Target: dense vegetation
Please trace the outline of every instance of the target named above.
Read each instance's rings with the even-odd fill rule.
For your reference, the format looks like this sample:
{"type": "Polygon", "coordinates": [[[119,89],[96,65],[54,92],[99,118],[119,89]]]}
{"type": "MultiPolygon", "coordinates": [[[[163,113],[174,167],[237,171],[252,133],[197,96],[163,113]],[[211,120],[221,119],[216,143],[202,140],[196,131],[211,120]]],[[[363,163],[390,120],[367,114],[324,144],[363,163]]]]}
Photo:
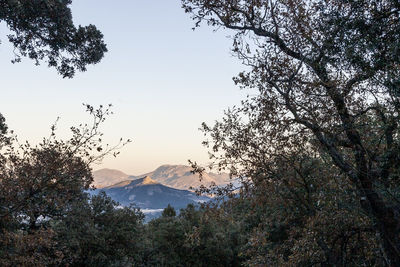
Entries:
{"type": "Polygon", "coordinates": [[[245,100],[240,107],[227,111],[225,118],[211,127],[204,125],[204,130],[211,138],[209,144],[220,167],[232,169],[233,174],[248,178],[250,187],[266,189],[264,202],[272,201],[275,195],[279,201],[272,211],[278,216],[274,224],[285,229],[287,248],[275,245],[271,258],[266,253],[259,255],[264,264],[276,264],[280,261],[293,265],[373,265],[400,266],[399,139],[400,90],[399,86],[400,46],[400,5],[398,0],[349,0],[341,1],[297,0],[258,0],[252,1],[182,0],[183,6],[199,27],[203,23],[218,28],[222,27],[234,31],[233,52],[248,67],[233,80],[242,88],[251,88],[252,96],[245,100]],[[292,206],[292,212],[282,213],[286,205],[292,206]]]}
{"type": "MultiPolygon", "coordinates": [[[[86,106],[95,123],[72,128],[72,139],[65,141],[56,139],[54,126],[51,136],[37,146],[21,145],[7,129],[4,118],[0,117],[0,264],[6,266],[64,265],[113,266],[400,266],[400,214],[399,193],[400,149],[399,123],[400,101],[400,3],[396,0],[347,0],[343,1],[317,0],[260,0],[248,1],[216,0],[182,0],[183,6],[199,26],[204,22],[211,26],[234,30],[233,51],[248,69],[234,80],[243,88],[252,88],[252,95],[239,106],[228,110],[224,118],[213,126],[202,125],[214,164],[221,169],[227,169],[240,180],[225,188],[203,188],[199,191],[215,194],[216,202],[197,208],[191,205],[177,213],[172,207],[168,206],[160,217],[144,225],[142,212],[134,207],[121,207],[104,194],[91,197],[86,193],[93,179],[90,164],[119,148],[101,146],[101,134],[97,129],[108,113],[108,109],[86,106]]],[[[5,20],[17,35],[9,38],[22,53],[40,61],[49,55],[48,62],[66,76],[72,76],[74,68],[85,69],[79,62],[62,57],[60,62],[54,62],[50,56],[70,52],[69,44],[78,51],[93,51],[86,44],[96,44],[96,53],[83,63],[97,63],[105,50],[99,33],[95,32],[97,42],[74,42],[81,32],[72,26],[68,6],[70,1],[1,1],[0,20],[5,20]],[[59,22],[62,30],[67,25],[66,31],[53,31],[59,22]],[[26,18],[31,19],[38,24],[23,24],[26,18]],[[60,10],[63,19],[57,20],[55,10],[60,10]],[[59,33],[67,33],[65,38],[57,39],[59,33]],[[49,37],[38,43],[37,38],[49,37]]]]}

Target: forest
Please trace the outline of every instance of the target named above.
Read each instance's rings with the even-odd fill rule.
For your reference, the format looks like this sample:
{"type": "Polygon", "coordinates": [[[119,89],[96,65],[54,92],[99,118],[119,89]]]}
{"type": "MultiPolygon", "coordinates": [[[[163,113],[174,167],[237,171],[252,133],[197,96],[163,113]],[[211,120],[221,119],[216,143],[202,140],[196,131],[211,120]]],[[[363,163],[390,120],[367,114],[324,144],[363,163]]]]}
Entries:
{"type": "MultiPolygon", "coordinates": [[[[193,28],[210,27],[215,30],[223,28],[232,31],[232,54],[243,64],[243,71],[233,78],[238,88],[252,92],[241,104],[225,111],[225,115],[212,125],[203,123],[204,144],[210,151],[211,168],[229,172],[232,178],[239,179],[240,183],[232,183],[225,187],[202,187],[196,192],[213,196],[213,201],[198,206],[190,205],[179,211],[170,206],[164,209],[162,216],[145,223],[143,213],[136,206],[122,207],[105,194],[94,196],[88,194],[93,180],[91,163],[116,154],[131,140],[122,140],[114,146],[103,145],[100,127],[111,113],[112,106],[83,105],[93,122],[71,127],[72,138],[64,140],[58,137],[56,123],[50,128],[51,134],[39,144],[19,143],[13,132],[8,129],[6,118],[0,115],[0,266],[400,266],[400,1],[391,0],[181,0],[182,9],[193,22],[193,28]]],[[[55,69],[63,78],[73,78],[77,71],[85,71],[88,65],[100,63],[107,50],[102,33],[93,25],[76,27],[72,21],[71,0],[0,0],[0,19],[12,31],[8,38],[14,47],[15,63],[26,57],[55,69]]],[[[192,161],[193,172],[201,173],[206,169],[192,161]]]]}

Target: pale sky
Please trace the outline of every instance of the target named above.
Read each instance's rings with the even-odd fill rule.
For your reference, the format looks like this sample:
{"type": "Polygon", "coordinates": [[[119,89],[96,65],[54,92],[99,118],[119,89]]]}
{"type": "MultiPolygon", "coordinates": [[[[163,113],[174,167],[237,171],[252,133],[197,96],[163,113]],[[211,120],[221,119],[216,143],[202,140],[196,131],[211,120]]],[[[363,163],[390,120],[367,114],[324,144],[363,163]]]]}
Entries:
{"type": "Polygon", "coordinates": [[[87,72],[79,73],[72,79],[62,79],[54,69],[48,69],[45,63],[37,68],[31,60],[25,59],[20,64],[12,64],[13,51],[6,38],[7,30],[4,24],[0,24],[0,67],[2,78],[1,85],[0,112],[5,116],[9,128],[15,130],[21,140],[28,139],[34,143],[49,134],[49,128],[58,116],[62,118],[59,124],[60,136],[66,136],[70,126],[77,125],[87,118],[82,103],[95,105],[112,103],[114,114],[103,126],[104,138],[108,143],[116,143],[120,137],[133,139],[133,142],[123,149],[117,158],[109,157],[93,169],[106,168],[118,169],[130,174],[140,174],[151,171],[162,164],[187,164],[188,158],[203,163],[208,162],[207,150],[201,146],[203,135],[198,129],[203,121],[210,123],[222,116],[224,110],[235,104],[239,104],[245,93],[235,86],[232,79],[243,67],[230,53],[231,41],[228,37],[229,32],[221,30],[217,32],[205,25],[193,32],[193,20],[180,8],[180,1],[152,0],[90,0],[80,1],[74,0],[72,6],[75,24],[94,24],[103,32],[109,51],[98,65],[89,67],[87,72]]]}

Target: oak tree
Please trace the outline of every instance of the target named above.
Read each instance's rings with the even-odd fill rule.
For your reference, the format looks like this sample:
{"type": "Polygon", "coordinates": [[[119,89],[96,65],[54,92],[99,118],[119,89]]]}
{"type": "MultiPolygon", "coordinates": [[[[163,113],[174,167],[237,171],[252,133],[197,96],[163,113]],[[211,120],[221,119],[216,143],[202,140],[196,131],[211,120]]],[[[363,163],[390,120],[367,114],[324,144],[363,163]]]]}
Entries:
{"type": "MultiPolygon", "coordinates": [[[[53,226],[59,221],[63,221],[72,210],[89,202],[87,193],[93,180],[91,164],[101,159],[106,155],[114,153],[129,140],[121,142],[114,146],[102,145],[102,134],[99,128],[106,118],[111,112],[109,107],[100,107],[96,109],[89,105],[85,105],[88,112],[92,117],[92,124],[82,124],[76,127],[71,127],[72,135],[70,139],[64,140],[57,138],[56,131],[56,125],[52,125],[50,136],[35,146],[27,142],[21,144],[15,136],[6,134],[7,142],[1,144],[0,151],[0,255],[3,260],[2,265],[14,264],[29,265],[42,265],[57,264],[64,258],[62,249],[58,251],[56,239],[58,234],[53,226]],[[24,246],[25,242],[31,243],[30,246],[24,246]]],[[[114,213],[111,209],[111,215],[122,216],[123,211],[114,213]]],[[[114,208],[114,204],[109,206],[114,208]]],[[[79,216],[74,218],[79,220],[79,216]]]]}
{"type": "MultiPolygon", "coordinates": [[[[385,253],[386,265],[400,266],[400,208],[398,200],[399,164],[399,132],[400,90],[399,85],[400,41],[400,3],[393,0],[353,0],[339,1],[299,0],[256,0],[252,1],[212,0],[182,0],[183,8],[192,15],[197,27],[203,22],[215,27],[223,27],[233,30],[233,52],[249,69],[234,79],[242,88],[252,88],[259,91],[257,95],[248,99],[244,106],[249,113],[255,115],[263,126],[262,138],[269,138],[274,145],[265,151],[272,154],[295,147],[298,139],[306,145],[306,149],[329,155],[331,165],[344,175],[341,179],[356,189],[356,196],[361,206],[374,222],[374,229],[379,234],[385,253]]],[[[218,150],[218,131],[213,131],[218,150]]],[[[236,138],[246,137],[247,132],[242,131],[236,138]]],[[[228,145],[223,150],[234,153],[228,145]]],[[[234,124],[224,123],[226,129],[234,124]]]]}
{"type": "Polygon", "coordinates": [[[0,0],[0,22],[4,22],[11,31],[7,38],[15,48],[14,53],[15,57],[12,61],[13,63],[21,61],[21,57],[28,57],[33,60],[38,65],[41,61],[45,61],[49,67],[54,67],[64,77],[72,78],[77,70],[82,71],[86,70],[87,65],[98,63],[103,57],[107,49],[103,39],[103,35],[94,25],[82,26],[76,27],[73,22],[70,6],[73,0],[37,0],[33,1],[27,0],[0,0]]]}

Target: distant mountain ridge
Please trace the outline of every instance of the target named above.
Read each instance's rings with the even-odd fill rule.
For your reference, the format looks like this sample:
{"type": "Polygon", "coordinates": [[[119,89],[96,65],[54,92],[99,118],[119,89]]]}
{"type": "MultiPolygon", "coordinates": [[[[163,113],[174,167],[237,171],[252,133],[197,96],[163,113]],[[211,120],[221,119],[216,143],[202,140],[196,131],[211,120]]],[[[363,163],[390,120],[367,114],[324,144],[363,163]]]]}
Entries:
{"type": "Polygon", "coordinates": [[[226,185],[229,181],[229,174],[219,174],[204,172],[201,182],[198,174],[193,174],[191,166],[179,165],[162,165],[153,171],[139,176],[128,175],[118,170],[108,169],[103,169],[93,172],[94,180],[93,184],[97,189],[91,193],[96,194],[103,191],[113,199],[122,205],[127,206],[133,204],[141,209],[146,215],[146,220],[159,216],[164,208],[169,204],[178,210],[185,207],[189,204],[196,204],[200,202],[205,202],[211,199],[205,196],[197,196],[194,192],[189,190],[191,188],[197,188],[201,185],[208,186],[214,183],[217,185],[226,185]]]}
{"type": "MultiPolygon", "coordinates": [[[[219,185],[225,184],[229,182],[229,174],[217,174],[204,172],[201,182],[199,175],[191,173],[192,167],[184,165],[162,165],[152,172],[140,176],[150,176],[154,180],[162,184],[175,188],[188,190],[192,187],[197,189],[201,185],[209,186],[212,183],[219,185]]],[[[132,176],[136,178],[138,176],[132,176]]]]}
{"type": "Polygon", "coordinates": [[[191,172],[192,168],[190,166],[182,165],[162,165],[153,171],[148,173],[136,176],[132,175],[130,176],[118,170],[107,169],[103,169],[93,172],[94,177],[94,181],[93,185],[97,188],[106,188],[115,185],[119,183],[126,184],[130,181],[148,176],[155,181],[164,185],[178,189],[189,190],[192,188],[197,188],[201,185],[210,186],[213,182],[217,185],[226,185],[229,181],[229,175],[225,173],[219,174],[204,172],[201,182],[199,179],[199,175],[191,172]],[[109,180],[107,180],[106,176],[109,176],[109,180]]]}
{"type": "Polygon", "coordinates": [[[142,209],[160,209],[165,208],[169,203],[176,208],[183,208],[190,203],[194,204],[201,202],[208,201],[210,198],[202,196],[198,196],[191,191],[172,188],[161,184],[152,179],[148,176],[133,180],[128,183],[120,183],[112,186],[96,190],[106,192],[111,197],[122,205],[127,206],[133,203],[142,209]]]}
{"type": "Polygon", "coordinates": [[[97,194],[103,191],[114,200],[125,206],[133,205],[139,207],[146,215],[146,220],[159,216],[164,208],[169,204],[178,210],[184,208],[189,204],[196,204],[209,201],[211,198],[204,196],[198,196],[191,191],[172,188],[161,184],[152,179],[148,176],[139,179],[124,181],[101,189],[97,189],[91,194],[97,194]]]}
{"type": "Polygon", "coordinates": [[[102,188],[113,185],[115,184],[129,179],[129,175],[126,174],[121,171],[113,169],[109,169],[105,168],[104,169],[98,170],[93,172],[94,180],[93,185],[97,188],[102,188]]]}

